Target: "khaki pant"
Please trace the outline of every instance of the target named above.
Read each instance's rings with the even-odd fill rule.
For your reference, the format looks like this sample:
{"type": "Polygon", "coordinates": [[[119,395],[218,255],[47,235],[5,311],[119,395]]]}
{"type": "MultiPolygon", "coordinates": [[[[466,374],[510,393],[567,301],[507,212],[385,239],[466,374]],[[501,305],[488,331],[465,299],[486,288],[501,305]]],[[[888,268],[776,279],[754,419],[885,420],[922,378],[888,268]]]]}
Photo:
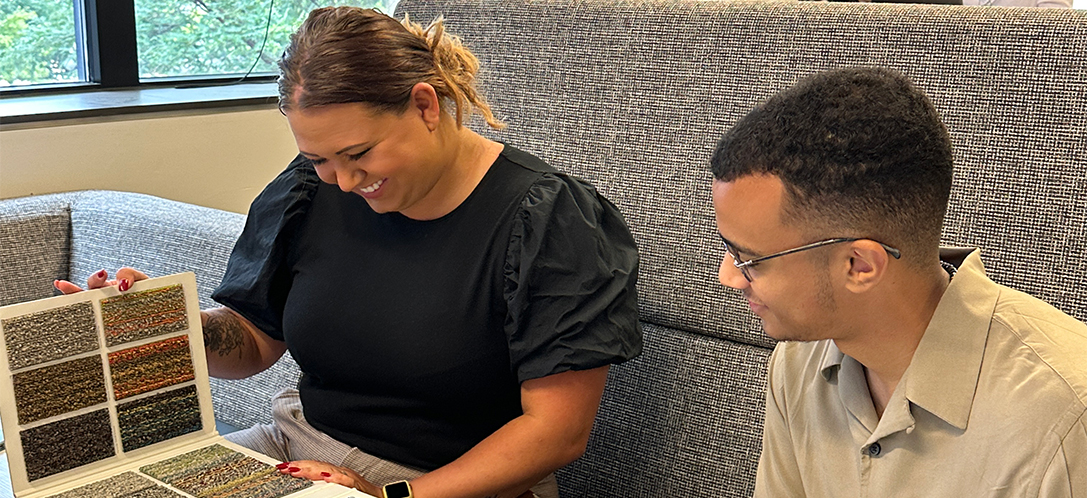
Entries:
{"type": "MultiPolygon", "coordinates": [[[[227,440],[284,462],[295,460],[317,460],[352,469],[370,482],[379,486],[391,482],[413,479],[425,473],[421,470],[405,466],[370,455],[336,440],[308,424],[304,418],[300,399],[297,389],[286,389],[277,394],[272,401],[272,424],[259,424],[250,428],[224,435],[227,440]]],[[[551,474],[530,489],[539,498],[558,498],[558,490],[555,475],[551,474]]]]}

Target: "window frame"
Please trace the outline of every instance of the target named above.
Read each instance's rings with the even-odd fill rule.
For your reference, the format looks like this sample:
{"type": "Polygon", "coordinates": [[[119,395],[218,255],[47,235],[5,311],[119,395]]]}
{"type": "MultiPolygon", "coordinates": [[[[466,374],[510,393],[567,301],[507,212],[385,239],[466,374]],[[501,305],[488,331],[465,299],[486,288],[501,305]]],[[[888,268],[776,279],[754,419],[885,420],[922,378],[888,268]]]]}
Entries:
{"type": "Polygon", "coordinates": [[[276,75],[261,74],[242,77],[238,75],[205,75],[156,78],[149,81],[140,81],[135,8],[135,0],[73,0],[77,59],[80,65],[81,82],[52,83],[0,88],[0,119],[6,124],[154,111],[170,109],[183,101],[185,108],[203,107],[210,108],[275,102],[277,95],[275,88],[276,75]],[[247,97],[221,99],[209,98],[204,106],[192,101],[193,89],[243,84],[263,84],[257,93],[247,92],[247,97]],[[153,91],[155,101],[161,101],[161,105],[133,104],[133,96],[149,90],[153,91]],[[40,112],[26,111],[38,103],[42,103],[40,112]],[[52,104],[51,98],[67,107],[60,110],[52,104]],[[72,95],[82,95],[89,97],[72,100],[72,95]],[[176,101],[169,95],[176,95],[176,101]],[[85,105],[80,102],[94,102],[85,105]]]}

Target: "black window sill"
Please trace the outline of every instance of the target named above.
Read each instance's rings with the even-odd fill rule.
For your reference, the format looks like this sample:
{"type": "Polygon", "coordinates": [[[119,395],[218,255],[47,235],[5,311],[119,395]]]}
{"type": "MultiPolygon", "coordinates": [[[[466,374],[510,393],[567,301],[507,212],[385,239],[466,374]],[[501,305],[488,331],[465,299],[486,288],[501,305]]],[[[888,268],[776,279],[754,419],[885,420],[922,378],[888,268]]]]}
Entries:
{"type": "Polygon", "coordinates": [[[28,96],[11,96],[0,99],[0,125],[20,124],[82,118],[92,118],[141,113],[276,104],[278,92],[276,82],[239,84],[227,86],[206,86],[182,88],[159,88],[107,90],[28,96]]]}

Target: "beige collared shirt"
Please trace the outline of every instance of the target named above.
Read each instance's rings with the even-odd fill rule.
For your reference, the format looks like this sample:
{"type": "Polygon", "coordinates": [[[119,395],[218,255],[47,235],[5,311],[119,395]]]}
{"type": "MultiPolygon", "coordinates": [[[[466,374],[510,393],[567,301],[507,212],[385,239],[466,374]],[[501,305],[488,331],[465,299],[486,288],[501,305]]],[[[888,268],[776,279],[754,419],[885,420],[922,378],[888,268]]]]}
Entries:
{"type": "Polygon", "coordinates": [[[832,341],[779,343],[771,357],[762,450],[756,483],[755,497],[1082,497],[1087,498],[1087,325],[1030,296],[995,283],[987,278],[977,250],[943,250],[940,257],[959,266],[882,417],[877,419],[861,364],[841,352],[832,341]]]}

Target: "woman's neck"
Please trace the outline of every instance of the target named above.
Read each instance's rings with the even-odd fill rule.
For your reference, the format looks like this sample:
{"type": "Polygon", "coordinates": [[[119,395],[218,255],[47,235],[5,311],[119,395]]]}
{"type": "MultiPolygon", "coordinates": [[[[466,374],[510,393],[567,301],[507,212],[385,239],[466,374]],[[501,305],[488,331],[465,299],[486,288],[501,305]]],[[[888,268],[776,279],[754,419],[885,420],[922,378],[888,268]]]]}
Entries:
{"type": "Polygon", "coordinates": [[[434,196],[432,201],[416,209],[409,208],[401,212],[404,216],[421,221],[437,219],[449,214],[464,202],[472,193],[501,153],[504,147],[501,143],[490,140],[464,126],[458,127],[451,117],[443,116],[443,121],[436,132],[440,134],[438,138],[440,154],[448,158],[442,173],[430,194],[434,196]]]}

